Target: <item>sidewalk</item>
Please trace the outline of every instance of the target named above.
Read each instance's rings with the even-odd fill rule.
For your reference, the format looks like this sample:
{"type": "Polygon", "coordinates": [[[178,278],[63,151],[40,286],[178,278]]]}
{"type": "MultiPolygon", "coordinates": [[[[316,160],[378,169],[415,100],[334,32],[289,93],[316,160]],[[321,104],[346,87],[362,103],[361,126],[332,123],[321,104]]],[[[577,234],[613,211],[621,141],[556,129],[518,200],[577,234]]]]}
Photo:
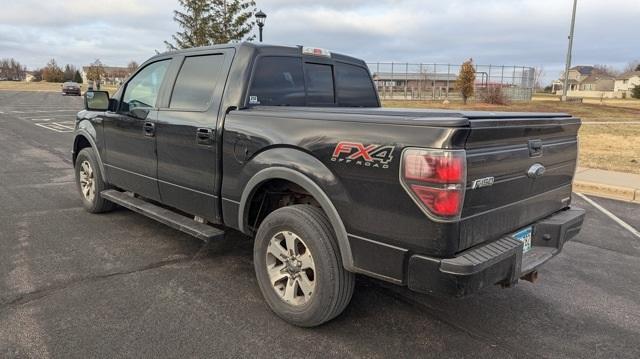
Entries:
{"type": "Polygon", "coordinates": [[[640,203],[640,175],[611,171],[578,167],[574,181],[573,191],[577,192],[610,198],[640,203]]]}

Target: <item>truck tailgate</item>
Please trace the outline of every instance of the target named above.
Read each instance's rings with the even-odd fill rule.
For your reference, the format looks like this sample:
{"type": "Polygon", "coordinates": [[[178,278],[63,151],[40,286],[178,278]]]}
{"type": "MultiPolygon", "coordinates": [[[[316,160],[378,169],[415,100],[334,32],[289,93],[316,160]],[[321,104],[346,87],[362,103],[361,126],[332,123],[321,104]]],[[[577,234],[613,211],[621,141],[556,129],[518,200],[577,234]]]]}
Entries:
{"type": "Polygon", "coordinates": [[[471,130],[465,145],[467,152],[467,184],[460,228],[460,249],[465,249],[482,242],[495,239],[569,206],[572,180],[575,170],[577,158],[577,133],[580,126],[580,120],[566,115],[559,115],[551,117],[547,116],[523,118],[470,118],[471,130]],[[527,173],[535,165],[544,165],[544,174],[537,176],[527,173]],[[477,182],[474,189],[474,180],[486,180],[477,182]]]}

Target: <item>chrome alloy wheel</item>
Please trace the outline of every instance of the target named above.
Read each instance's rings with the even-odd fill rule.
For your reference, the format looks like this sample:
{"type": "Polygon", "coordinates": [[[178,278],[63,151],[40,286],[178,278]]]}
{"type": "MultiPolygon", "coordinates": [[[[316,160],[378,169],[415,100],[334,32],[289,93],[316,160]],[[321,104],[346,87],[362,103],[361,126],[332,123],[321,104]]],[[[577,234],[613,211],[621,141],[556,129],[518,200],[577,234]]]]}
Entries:
{"type": "Polygon", "coordinates": [[[289,231],[282,231],[275,234],[271,239],[268,246],[266,256],[266,261],[267,271],[272,287],[282,300],[291,305],[298,306],[306,304],[311,298],[315,289],[315,283],[316,273],[313,257],[308,247],[301,238],[294,233],[289,231]]]}
{"type": "Polygon", "coordinates": [[[89,202],[93,202],[95,195],[95,187],[96,185],[94,176],[94,172],[89,161],[85,159],[81,164],[79,174],[80,187],[83,197],[89,202]]]}

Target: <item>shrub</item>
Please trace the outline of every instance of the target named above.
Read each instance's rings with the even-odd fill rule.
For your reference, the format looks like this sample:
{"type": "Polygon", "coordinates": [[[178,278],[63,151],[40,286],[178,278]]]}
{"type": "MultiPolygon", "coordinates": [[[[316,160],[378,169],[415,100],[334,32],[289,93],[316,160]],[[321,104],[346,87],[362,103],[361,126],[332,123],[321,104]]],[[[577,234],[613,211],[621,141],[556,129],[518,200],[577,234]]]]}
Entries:
{"type": "Polygon", "coordinates": [[[473,64],[473,60],[469,59],[462,64],[458,77],[456,81],[456,86],[459,90],[465,104],[467,104],[468,99],[474,95],[475,71],[473,64]]]}
{"type": "Polygon", "coordinates": [[[490,86],[485,89],[481,94],[481,100],[486,103],[490,104],[503,105],[509,105],[510,101],[507,95],[502,91],[502,87],[498,86],[490,86]]]}

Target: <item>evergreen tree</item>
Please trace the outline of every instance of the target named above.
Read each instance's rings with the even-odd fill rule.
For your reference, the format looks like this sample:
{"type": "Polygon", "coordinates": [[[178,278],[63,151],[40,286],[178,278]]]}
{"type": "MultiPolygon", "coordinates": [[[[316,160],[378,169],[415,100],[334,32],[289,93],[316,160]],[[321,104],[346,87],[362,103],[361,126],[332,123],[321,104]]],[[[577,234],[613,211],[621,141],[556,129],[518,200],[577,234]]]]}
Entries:
{"type": "MultiPolygon", "coordinates": [[[[251,19],[255,10],[255,2],[251,0],[178,0],[184,12],[174,10],[174,19],[182,30],[172,36],[174,43],[165,41],[166,46],[170,49],[186,48],[240,41],[252,30],[254,23],[251,19]]],[[[246,38],[252,41],[253,36],[246,38]]]]}
{"type": "Polygon", "coordinates": [[[63,80],[64,82],[69,81],[73,81],[76,70],[74,66],[69,64],[66,64],[63,73],[63,80]]]}
{"type": "MultiPolygon", "coordinates": [[[[225,0],[214,0],[212,6],[213,11],[211,19],[212,23],[212,37],[213,43],[218,44],[241,41],[250,32],[255,24],[252,20],[255,9],[255,1],[251,1],[233,0],[229,1],[225,0]]],[[[254,39],[256,35],[246,38],[250,41],[254,39]]]]}
{"type": "Polygon", "coordinates": [[[467,104],[468,99],[474,95],[475,71],[473,64],[473,60],[469,59],[462,64],[456,83],[456,85],[460,91],[464,104],[467,104]]]}
{"type": "MultiPolygon", "coordinates": [[[[635,98],[636,99],[640,99],[640,85],[636,85],[631,91],[631,97],[635,98]]],[[[640,71],[639,69],[638,71],[640,71]]]]}
{"type": "Polygon", "coordinates": [[[74,76],[73,81],[79,84],[81,84],[83,83],[83,79],[81,74],[78,69],[77,71],[76,69],[74,76]]]}

